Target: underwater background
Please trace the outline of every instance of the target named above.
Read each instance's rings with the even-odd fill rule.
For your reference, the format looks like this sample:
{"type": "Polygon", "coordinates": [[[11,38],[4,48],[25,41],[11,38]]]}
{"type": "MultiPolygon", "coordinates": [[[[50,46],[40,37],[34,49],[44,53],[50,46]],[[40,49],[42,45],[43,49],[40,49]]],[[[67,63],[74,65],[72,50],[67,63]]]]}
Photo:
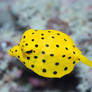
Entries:
{"type": "Polygon", "coordinates": [[[80,62],[76,66],[74,70],[70,74],[66,75],[62,78],[58,79],[59,78],[44,78],[39,76],[30,70],[29,70],[20,62],[15,58],[9,56],[8,51],[11,47],[15,45],[19,42],[24,31],[30,28],[35,29],[54,29],[62,31],[67,34],[73,39],[77,46],[82,52],[85,56],[92,60],[92,0],[0,0],[0,92],[92,92],[92,69],[89,67],[80,62]]]}

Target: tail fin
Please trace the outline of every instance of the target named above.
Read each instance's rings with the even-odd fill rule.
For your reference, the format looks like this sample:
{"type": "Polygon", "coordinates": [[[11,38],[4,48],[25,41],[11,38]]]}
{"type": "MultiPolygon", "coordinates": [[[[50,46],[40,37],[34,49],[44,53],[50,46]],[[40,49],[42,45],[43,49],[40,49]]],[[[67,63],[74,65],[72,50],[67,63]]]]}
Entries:
{"type": "Polygon", "coordinates": [[[92,68],[92,61],[88,60],[85,56],[81,55],[80,56],[80,61],[85,64],[92,68]]]}

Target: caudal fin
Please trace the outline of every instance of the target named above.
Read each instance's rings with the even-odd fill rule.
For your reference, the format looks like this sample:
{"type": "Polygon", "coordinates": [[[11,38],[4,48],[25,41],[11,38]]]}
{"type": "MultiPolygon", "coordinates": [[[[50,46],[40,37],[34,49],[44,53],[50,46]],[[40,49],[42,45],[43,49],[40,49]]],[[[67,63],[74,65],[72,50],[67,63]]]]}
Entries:
{"type": "Polygon", "coordinates": [[[89,59],[84,56],[82,54],[80,57],[80,61],[85,64],[92,68],[92,61],[88,60],[89,59]]]}

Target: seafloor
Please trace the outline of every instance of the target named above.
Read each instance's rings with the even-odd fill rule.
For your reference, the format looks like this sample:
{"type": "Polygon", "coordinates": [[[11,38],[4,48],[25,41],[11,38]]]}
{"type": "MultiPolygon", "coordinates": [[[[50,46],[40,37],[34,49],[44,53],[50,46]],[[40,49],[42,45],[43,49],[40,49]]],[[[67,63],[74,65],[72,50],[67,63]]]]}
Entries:
{"type": "Polygon", "coordinates": [[[89,67],[81,63],[78,63],[72,73],[63,77],[64,78],[56,79],[52,79],[40,77],[30,70],[26,69],[24,65],[20,63],[17,59],[12,57],[8,55],[8,49],[19,42],[21,38],[22,34],[25,30],[30,28],[37,29],[54,29],[62,31],[67,34],[71,36],[71,37],[74,41],[83,54],[91,60],[92,60],[92,0],[0,0],[0,92],[92,92],[92,69],[89,67]]]}

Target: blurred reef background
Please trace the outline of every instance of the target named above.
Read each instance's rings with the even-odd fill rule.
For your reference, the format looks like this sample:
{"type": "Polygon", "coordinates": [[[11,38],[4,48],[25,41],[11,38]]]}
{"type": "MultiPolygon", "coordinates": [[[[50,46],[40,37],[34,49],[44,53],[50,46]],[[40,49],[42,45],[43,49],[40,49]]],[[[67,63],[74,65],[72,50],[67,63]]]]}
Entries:
{"type": "Polygon", "coordinates": [[[67,34],[71,36],[71,37],[79,48],[83,53],[83,54],[91,60],[92,60],[92,0],[0,0],[0,92],[92,92],[92,69],[85,65],[80,62],[76,66],[72,73],[69,74],[60,79],[52,79],[40,77],[30,70],[26,69],[25,66],[16,59],[8,55],[8,49],[19,42],[23,33],[25,30],[30,28],[35,29],[54,29],[62,31],[67,34]]]}

